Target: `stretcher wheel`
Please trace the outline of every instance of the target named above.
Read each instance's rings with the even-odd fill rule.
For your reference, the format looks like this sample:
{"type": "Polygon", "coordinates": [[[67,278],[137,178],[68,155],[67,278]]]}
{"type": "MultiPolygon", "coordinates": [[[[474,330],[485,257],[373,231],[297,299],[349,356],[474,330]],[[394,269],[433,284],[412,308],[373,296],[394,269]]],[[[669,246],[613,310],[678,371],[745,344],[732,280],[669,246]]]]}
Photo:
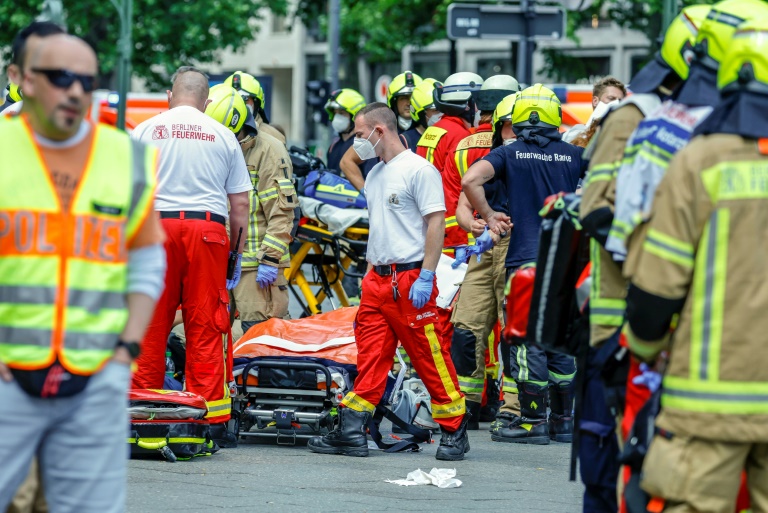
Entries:
{"type": "Polygon", "coordinates": [[[169,462],[174,463],[178,460],[176,456],[171,449],[167,446],[163,446],[162,448],[158,449],[162,456],[169,462]]]}

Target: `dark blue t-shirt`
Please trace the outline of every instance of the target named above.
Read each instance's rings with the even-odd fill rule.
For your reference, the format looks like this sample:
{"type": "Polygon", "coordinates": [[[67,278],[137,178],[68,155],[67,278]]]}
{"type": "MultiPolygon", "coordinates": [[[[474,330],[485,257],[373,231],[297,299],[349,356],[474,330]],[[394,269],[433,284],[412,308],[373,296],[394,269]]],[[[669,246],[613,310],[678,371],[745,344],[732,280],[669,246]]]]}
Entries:
{"type": "Polygon", "coordinates": [[[408,149],[415,153],[416,151],[417,145],[422,135],[416,128],[411,128],[411,129],[404,131],[401,135],[405,140],[408,149]]]}
{"type": "Polygon", "coordinates": [[[535,261],[537,256],[541,219],[538,213],[543,206],[545,198],[559,192],[575,192],[580,178],[585,174],[587,162],[580,158],[584,149],[558,140],[553,140],[543,147],[519,140],[509,145],[500,147],[484,157],[495,169],[495,180],[504,183],[510,216],[514,225],[511,235],[509,250],[506,260],[506,267],[517,267],[528,262],[535,261]]]}

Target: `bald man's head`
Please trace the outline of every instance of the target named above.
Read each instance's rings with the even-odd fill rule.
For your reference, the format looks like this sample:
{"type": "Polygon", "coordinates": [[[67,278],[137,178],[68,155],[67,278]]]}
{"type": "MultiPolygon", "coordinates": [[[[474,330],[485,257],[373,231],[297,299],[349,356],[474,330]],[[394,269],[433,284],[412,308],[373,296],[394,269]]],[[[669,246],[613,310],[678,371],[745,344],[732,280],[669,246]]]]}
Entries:
{"type": "Polygon", "coordinates": [[[207,75],[195,67],[189,66],[182,66],[176,71],[172,77],[172,89],[169,93],[169,104],[171,108],[181,105],[186,105],[195,107],[204,112],[209,92],[209,84],[207,75]]]}
{"type": "Polygon", "coordinates": [[[25,94],[23,110],[29,114],[33,129],[45,137],[58,140],[66,139],[76,134],[86,113],[90,106],[98,68],[97,58],[93,50],[81,39],[68,35],[55,35],[44,38],[30,57],[28,69],[24,70],[23,90],[25,94]]]}

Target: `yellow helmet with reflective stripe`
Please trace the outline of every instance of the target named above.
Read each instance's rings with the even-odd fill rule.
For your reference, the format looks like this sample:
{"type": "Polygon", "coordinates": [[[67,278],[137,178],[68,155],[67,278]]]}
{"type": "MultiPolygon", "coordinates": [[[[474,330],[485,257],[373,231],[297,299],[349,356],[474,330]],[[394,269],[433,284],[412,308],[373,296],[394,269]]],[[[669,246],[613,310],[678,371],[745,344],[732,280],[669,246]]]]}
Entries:
{"type": "Polygon", "coordinates": [[[237,91],[229,85],[223,84],[218,84],[210,89],[208,98],[211,102],[206,106],[205,113],[212,118],[221,123],[236,134],[240,131],[247,118],[248,112],[245,102],[237,91]]]}
{"type": "Polygon", "coordinates": [[[404,71],[404,72],[396,76],[390,83],[388,88],[387,101],[388,106],[392,107],[392,99],[404,95],[412,95],[415,88],[417,86],[422,82],[422,78],[418,75],[410,71],[404,71]]]}
{"type": "Polygon", "coordinates": [[[503,98],[498,104],[493,113],[492,124],[494,133],[501,130],[504,121],[510,121],[512,118],[512,112],[518,93],[511,94],[503,98]]]}
{"type": "Polygon", "coordinates": [[[719,89],[725,92],[747,90],[768,94],[768,17],[743,24],[733,36],[720,64],[717,83],[719,89]]]}
{"type": "Polygon", "coordinates": [[[351,118],[354,120],[355,115],[364,107],[366,106],[366,102],[363,96],[355,90],[348,88],[344,88],[332,92],[324,107],[331,121],[334,117],[334,110],[338,109],[343,110],[350,114],[351,118]]]}
{"type": "Polygon", "coordinates": [[[411,109],[411,116],[414,122],[419,122],[426,108],[435,108],[434,104],[433,93],[435,86],[436,80],[432,78],[425,78],[413,90],[410,101],[411,109]]]}
{"type": "Polygon", "coordinates": [[[701,26],[711,9],[711,5],[695,5],[684,8],[680,14],[673,20],[666,32],[660,51],[661,57],[665,62],[678,76],[684,80],[688,78],[690,64],[694,56],[693,48],[701,26]]]}
{"type": "Polygon", "coordinates": [[[5,95],[9,98],[14,102],[18,102],[22,100],[22,96],[20,87],[13,83],[9,83],[6,88],[5,95]]]}
{"type": "Polygon", "coordinates": [[[237,71],[225,80],[224,84],[232,87],[240,93],[245,93],[250,97],[258,101],[257,109],[263,108],[265,100],[265,96],[263,88],[258,80],[253,76],[247,73],[241,71],[237,71]]]}
{"type": "Polygon", "coordinates": [[[554,92],[540,84],[536,84],[516,94],[516,98],[512,108],[512,124],[516,126],[545,127],[559,127],[562,122],[562,114],[560,101],[554,92]]]}
{"type": "Polygon", "coordinates": [[[762,0],[725,0],[713,5],[706,18],[701,24],[696,41],[696,58],[698,62],[711,70],[716,70],[731,42],[732,37],[738,27],[746,21],[768,16],[768,4],[762,0]]]}

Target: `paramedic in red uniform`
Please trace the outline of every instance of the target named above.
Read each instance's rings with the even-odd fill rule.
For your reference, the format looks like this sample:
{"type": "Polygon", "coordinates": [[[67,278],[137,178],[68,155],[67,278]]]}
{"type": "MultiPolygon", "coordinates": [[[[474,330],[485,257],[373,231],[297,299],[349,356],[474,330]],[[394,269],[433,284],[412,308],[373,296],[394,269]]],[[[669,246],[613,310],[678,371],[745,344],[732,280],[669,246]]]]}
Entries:
{"type": "Polygon", "coordinates": [[[187,342],[186,363],[186,390],[201,395],[208,404],[213,440],[223,446],[232,445],[234,437],[226,431],[225,423],[230,419],[231,403],[225,372],[225,346],[229,329],[228,288],[234,288],[240,276],[240,260],[239,255],[233,279],[227,280],[227,264],[230,251],[241,253],[243,238],[239,248],[234,248],[240,228],[247,233],[250,190],[252,186],[240,146],[233,132],[204,113],[209,90],[207,77],[195,68],[184,66],[174,74],[172,91],[168,92],[170,110],[141,123],[133,132],[132,138],[160,147],[158,185],[155,206],[167,236],[165,245],[168,266],[164,292],[157,304],[153,319],[146,333],[133,382],[134,388],[163,388],[166,343],[179,303],[182,307],[187,342]],[[230,204],[229,216],[232,238],[228,239],[225,224],[228,216],[227,199],[230,204]]]}
{"type": "Polygon", "coordinates": [[[383,103],[371,103],[356,115],[354,147],[362,160],[378,157],[382,159],[371,171],[366,181],[366,194],[368,199],[370,231],[367,253],[368,271],[362,283],[362,297],[356,320],[355,336],[358,350],[358,374],[353,390],[346,395],[339,410],[340,425],[326,436],[313,438],[308,444],[311,450],[318,453],[368,456],[366,426],[382,396],[398,342],[402,343],[431,397],[432,417],[441,425],[442,437],[435,457],[440,460],[461,460],[470,449],[466,430],[468,418],[449,350],[442,345],[436,303],[435,271],[443,243],[445,207],[439,172],[429,162],[405,148],[398,135],[395,114],[383,103]]]}

